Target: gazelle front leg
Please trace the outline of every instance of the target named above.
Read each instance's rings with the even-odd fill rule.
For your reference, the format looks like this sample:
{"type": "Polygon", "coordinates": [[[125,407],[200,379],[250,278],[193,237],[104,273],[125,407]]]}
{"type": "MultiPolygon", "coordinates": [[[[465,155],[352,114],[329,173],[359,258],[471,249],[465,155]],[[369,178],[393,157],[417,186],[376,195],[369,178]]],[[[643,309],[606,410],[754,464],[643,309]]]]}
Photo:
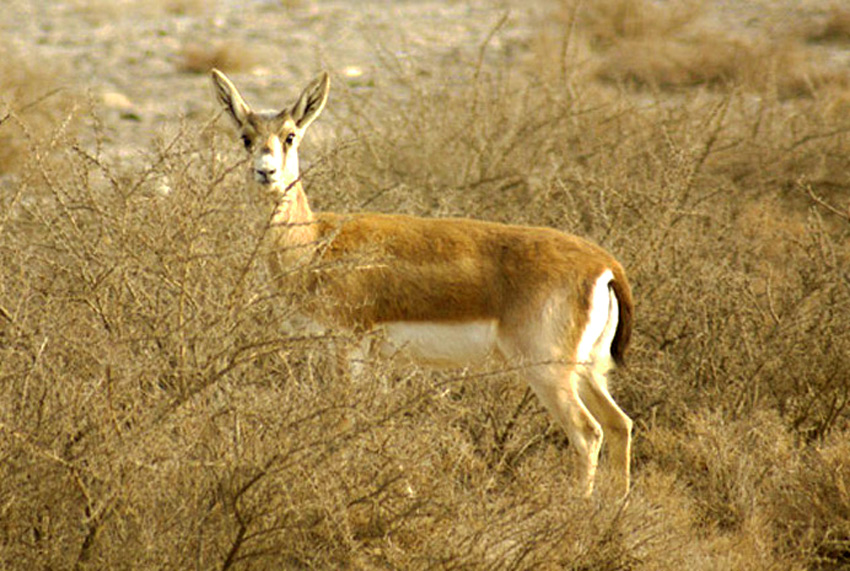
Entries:
{"type": "Polygon", "coordinates": [[[363,379],[369,359],[375,353],[373,336],[367,334],[361,336],[355,340],[345,337],[338,338],[334,342],[334,348],[336,355],[336,365],[338,378],[353,381],[357,381],[363,379]]]}

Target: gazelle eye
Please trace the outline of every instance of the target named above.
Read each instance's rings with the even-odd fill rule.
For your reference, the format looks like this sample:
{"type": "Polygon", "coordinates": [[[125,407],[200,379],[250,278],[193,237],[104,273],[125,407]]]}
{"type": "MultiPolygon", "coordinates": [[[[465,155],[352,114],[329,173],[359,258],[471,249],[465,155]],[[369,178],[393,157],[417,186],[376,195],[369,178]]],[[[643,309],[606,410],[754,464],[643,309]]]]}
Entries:
{"type": "Polygon", "coordinates": [[[252,143],[252,142],[251,138],[247,135],[242,134],[241,138],[243,143],[246,149],[250,150],[252,143]]]}
{"type": "Polygon", "coordinates": [[[285,142],[287,145],[291,145],[294,141],[295,135],[294,133],[290,133],[285,137],[285,142]]]}

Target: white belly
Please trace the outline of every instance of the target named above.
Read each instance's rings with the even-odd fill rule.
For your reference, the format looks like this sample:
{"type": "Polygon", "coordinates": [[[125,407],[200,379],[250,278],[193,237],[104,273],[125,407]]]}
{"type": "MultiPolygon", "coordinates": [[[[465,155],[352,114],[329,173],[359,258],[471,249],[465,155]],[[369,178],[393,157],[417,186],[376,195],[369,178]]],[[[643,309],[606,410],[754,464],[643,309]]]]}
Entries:
{"type": "Polygon", "coordinates": [[[457,323],[415,322],[389,322],[382,324],[381,328],[386,336],[380,348],[381,356],[390,356],[400,351],[406,356],[420,363],[446,367],[467,365],[482,361],[495,351],[497,343],[498,324],[495,320],[479,320],[457,323]]]}

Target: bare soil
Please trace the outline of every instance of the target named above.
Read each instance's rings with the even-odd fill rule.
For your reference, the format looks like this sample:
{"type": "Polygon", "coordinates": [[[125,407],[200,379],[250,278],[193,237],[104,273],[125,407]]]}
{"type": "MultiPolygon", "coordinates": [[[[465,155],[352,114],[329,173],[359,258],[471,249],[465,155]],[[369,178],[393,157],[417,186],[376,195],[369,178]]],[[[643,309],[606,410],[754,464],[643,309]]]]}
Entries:
{"type": "MultiPolygon", "coordinates": [[[[376,86],[391,91],[393,86],[384,81],[397,66],[449,86],[464,76],[454,73],[477,59],[486,42],[486,58],[515,63],[529,58],[533,41],[544,29],[565,24],[552,16],[559,3],[550,0],[524,1],[401,0],[328,0],[218,0],[207,2],[199,0],[70,0],[47,2],[36,0],[7,0],[3,6],[0,39],[16,58],[36,61],[60,78],[62,86],[71,92],[90,94],[100,111],[111,152],[134,158],[153,136],[187,117],[203,121],[216,111],[204,71],[216,64],[230,69],[244,91],[260,105],[279,106],[290,100],[301,85],[323,68],[368,98],[376,86]]],[[[766,30],[781,36],[801,21],[827,17],[830,4],[816,1],[693,2],[708,25],[746,35],[766,30]]],[[[838,46],[823,47],[838,63],[847,64],[850,54],[838,46]]],[[[329,114],[342,112],[331,103],[329,114]]]]}

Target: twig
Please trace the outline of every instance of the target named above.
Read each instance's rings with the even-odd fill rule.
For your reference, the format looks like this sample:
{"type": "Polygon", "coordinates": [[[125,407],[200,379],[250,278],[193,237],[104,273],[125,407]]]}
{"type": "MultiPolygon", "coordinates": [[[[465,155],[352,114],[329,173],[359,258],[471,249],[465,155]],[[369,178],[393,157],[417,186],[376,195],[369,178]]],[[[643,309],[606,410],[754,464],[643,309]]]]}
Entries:
{"type": "Polygon", "coordinates": [[[828,211],[850,222],[850,205],[845,212],[827,202],[816,194],[808,183],[803,186],[808,195],[814,202],[828,211]]]}
{"type": "MultiPolygon", "coordinates": [[[[60,87],[49,91],[34,100],[27,103],[22,106],[15,112],[16,114],[27,110],[37,105],[48,98],[63,90],[65,88],[60,87]]],[[[0,125],[1,125],[13,116],[13,112],[9,111],[4,116],[0,118],[0,125]]]]}
{"type": "Polygon", "coordinates": [[[564,83],[567,83],[568,75],[568,54],[575,31],[577,20],[577,14],[584,3],[580,0],[574,3],[570,12],[568,25],[562,42],[560,58],[560,69],[564,83]]]}
{"type": "Polygon", "coordinates": [[[479,47],[478,59],[474,72],[472,82],[476,89],[473,90],[473,100],[470,109],[470,116],[475,117],[479,101],[478,95],[480,90],[477,88],[479,83],[480,76],[483,68],[486,52],[489,45],[496,34],[505,24],[509,20],[510,12],[506,11],[491,29],[479,47]]]}

